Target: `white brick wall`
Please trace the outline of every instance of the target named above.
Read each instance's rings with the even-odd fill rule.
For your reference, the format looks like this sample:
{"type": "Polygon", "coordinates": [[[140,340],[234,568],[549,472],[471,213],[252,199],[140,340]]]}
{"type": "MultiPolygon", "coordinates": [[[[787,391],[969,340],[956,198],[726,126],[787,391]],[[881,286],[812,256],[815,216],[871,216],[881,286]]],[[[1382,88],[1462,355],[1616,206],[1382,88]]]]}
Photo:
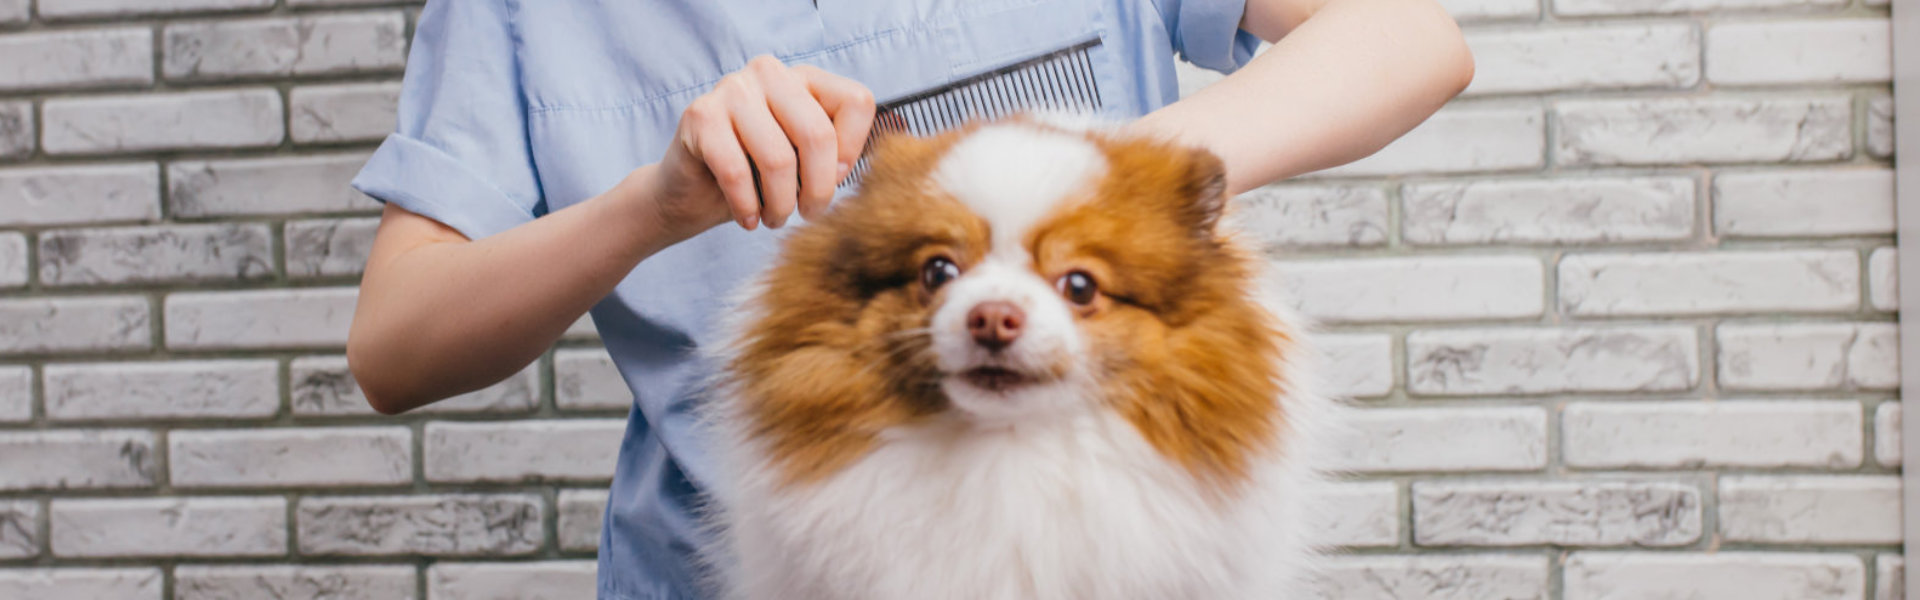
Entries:
{"type": "MultiPolygon", "coordinates": [[[[1885,0],[1441,0],[1462,23],[1479,68],[1467,95],[1379,154],[1348,166],[1255,190],[1236,200],[1234,218],[1281,271],[1303,311],[1319,319],[1322,389],[1354,400],[1351,425],[1327,459],[1347,476],[1318,494],[1312,536],[1342,550],[1302,593],[1327,600],[1894,599],[1904,586],[1897,501],[1901,462],[1889,9],[1885,0]]],[[[353,381],[342,352],[380,205],[345,185],[393,124],[401,71],[421,0],[0,0],[0,598],[186,600],[588,598],[617,447],[633,397],[583,317],[550,354],[505,381],[402,417],[376,416],[353,381]]],[[[1219,79],[1182,68],[1184,91],[1219,79]]]]}

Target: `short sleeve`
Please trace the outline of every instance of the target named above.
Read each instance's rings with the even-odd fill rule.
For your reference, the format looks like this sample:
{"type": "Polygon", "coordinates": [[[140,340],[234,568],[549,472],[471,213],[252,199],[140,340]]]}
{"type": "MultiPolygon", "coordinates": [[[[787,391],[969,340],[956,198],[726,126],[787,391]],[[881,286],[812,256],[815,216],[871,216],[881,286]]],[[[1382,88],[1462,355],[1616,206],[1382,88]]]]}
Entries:
{"type": "Polygon", "coordinates": [[[532,220],[542,198],[527,136],[527,111],[520,77],[513,26],[505,0],[451,0],[429,2],[419,16],[399,99],[396,131],[388,136],[353,181],[353,187],[374,198],[439,221],[475,240],[532,220]]]}
{"type": "Polygon", "coordinates": [[[1224,73],[1231,73],[1251,60],[1262,41],[1258,37],[1239,28],[1245,9],[1247,0],[1154,0],[1166,26],[1175,51],[1183,59],[1197,66],[1224,73]]]}

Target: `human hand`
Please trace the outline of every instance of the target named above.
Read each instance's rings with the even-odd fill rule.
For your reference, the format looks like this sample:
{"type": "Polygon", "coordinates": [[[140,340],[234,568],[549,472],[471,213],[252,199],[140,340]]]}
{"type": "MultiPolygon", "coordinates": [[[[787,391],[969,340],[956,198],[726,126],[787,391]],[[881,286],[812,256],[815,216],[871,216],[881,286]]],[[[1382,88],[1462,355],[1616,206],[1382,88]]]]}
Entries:
{"type": "Polygon", "coordinates": [[[872,93],[862,84],[808,65],[789,67],[771,56],[753,58],[746,68],[724,76],[710,92],[694,100],[683,112],[672,144],[657,169],[654,200],[666,226],[696,234],[729,219],[750,231],[763,222],[770,227],[781,228],[795,211],[811,219],[826,209],[839,182],[843,180],[864,147],[876,111],[872,93]],[[753,168],[758,167],[758,191],[753,168]]]}

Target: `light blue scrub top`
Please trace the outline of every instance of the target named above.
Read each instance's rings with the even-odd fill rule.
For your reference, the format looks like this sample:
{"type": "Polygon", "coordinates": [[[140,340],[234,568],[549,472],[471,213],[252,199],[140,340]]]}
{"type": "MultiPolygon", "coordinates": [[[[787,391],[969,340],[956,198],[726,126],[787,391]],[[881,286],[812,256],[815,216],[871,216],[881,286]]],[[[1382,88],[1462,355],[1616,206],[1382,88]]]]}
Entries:
{"type": "MultiPolygon", "coordinates": [[[[684,106],[756,55],[771,54],[790,64],[806,63],[863,82],[882,102],[1098,37],[1091,59],[1107,117],[1132,118],[1177,99],[1174,55],[1205,68],[1228,72],[1250,60],[1259,40],[1237,28],[1246,0],[816,0],[696,0],[432,0],[420,15],[400,97],[397,130],[385,140],[352,184],[362,192],[453,227],[475,240],[603,193],[636,167],[660,160],[684,106]]],[[[699,369],[693,349],[710,340],[724,296],[768,260],[779,233],[721,226],[646,259],[592,310],[593,321],[636,399],[620,454],[599,549],[599,598],[616,600],[700,598],[691,554],[698,543],[694,506],[708,465],[691,404],[699,369]]]]}

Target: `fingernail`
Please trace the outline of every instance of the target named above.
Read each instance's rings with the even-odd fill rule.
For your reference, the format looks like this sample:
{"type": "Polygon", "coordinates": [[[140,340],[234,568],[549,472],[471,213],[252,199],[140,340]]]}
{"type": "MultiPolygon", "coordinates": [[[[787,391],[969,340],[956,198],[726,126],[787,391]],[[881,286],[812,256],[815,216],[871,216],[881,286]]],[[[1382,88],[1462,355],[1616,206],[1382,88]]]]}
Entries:
{"type": "Polygon", "coordinates": [[[742,222],[743,228],[750,231],[756,228],[758,224],[758,217],[756,216],[748,215],[742,222]]]}

